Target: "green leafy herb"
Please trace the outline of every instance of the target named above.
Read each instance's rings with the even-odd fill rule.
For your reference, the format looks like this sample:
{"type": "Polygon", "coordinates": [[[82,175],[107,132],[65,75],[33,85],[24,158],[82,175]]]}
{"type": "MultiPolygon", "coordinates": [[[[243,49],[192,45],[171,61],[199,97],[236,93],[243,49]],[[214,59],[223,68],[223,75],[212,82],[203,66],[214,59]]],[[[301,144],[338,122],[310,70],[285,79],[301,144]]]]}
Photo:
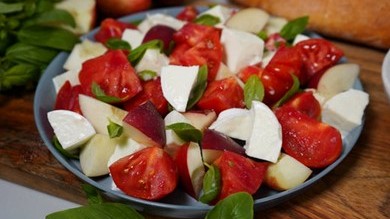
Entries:
{"type": "Polygon", "coordinates": [[[38,66],[44,66],[48,65],[53,58],[58,54],[58,50],[36,46],[29,44],[19,42],[9,47],[6,53],[6,58],[11,61],[18,63],[27,63],[32,64],[38,66]]]}
{"type": "Polygon", "coordinates": [[[309,19],[308,15],[303,17],[300,17],[290,21],[286,24],[285,24],[280,32],[280,35],[285,39],[288,41],[289,41],[293,40],[296,36],[304,31],[308,23],[309,19]]]}
{"type": "Polygon", "coordinates": [[[268,37],[267,32],[263,30],[261,31],[257,34],[258,37],[265,41],[268,37]]]}
{"type": "Polygon", "coordinates": [[[213,26],[219,23],[220,23],[220,19],[217,17],[209,14],[205,14],[203,15],[202,15],[198,17],[194,20],[194,23],[200,24],[202,25],[213,26]]]}
{"type": "Polygon", "coordinates": [[[75,19],[73,17],[70,13],[64,10],[56,9],[53,10],[45,11],[41,13],[36,15],[25,22],[24,22],[23,26],[25,27],[35,25],[67,25],[71,27],[75,27],[76,25],[75,19]]]}
{"type": "Polygon", "coordinates": [[[222,200],[209,211],[204,219],[219,219],[223,218],[236,219],[253,219],[254,213],[253,207],[254,203],[253,198],[249,193],[245,192],[240,192],[230,195],[222,200]]]}
{"type": "Polygon", "coordinates": [[[150,80],[158,76],[156,72],[154,71],[148,70],[144,70],[140,72],[138,72],[139,77],[144,81],[150,80]]]}
{"type": "Polygon", "coordinates": [[[23,10],[23,8],[24,4],[22,3],[8,3],[0,2],[0,13],[5,14],[9,13],[13,13],[18,12],[23,10]]]}
{"type": "Polygon", "coordinates": [[[107,48],[117,50],[115,49],[124,50],[131,50],[131,45],[126,41],[116,38],[109,38],[111,39],[107,40],[105,44],[107,48]]]}
{"type": "Polygon", "coordinates": [[[217,167],[218,166],[205,164],[208,168],[208,169],[203,179],[203,193],[200,197],[199,200],[203,203],[209,203],[216,198],[219,194],[221,190],[221,176],[219,168],[217,167]]]}
{"type": "Polygon", "coordinates": [[[110,138],[120,137],[123,132],[123,127],[118,124],[113,122],[110,120],[109,119],[109,124],[107,126],[108,133],[110,138]]]}
{"type": "Polygon", "coordinates": [[[56,149],[63,155],[68,158],[77,159],[78,159],[78,156],[75,154],[69,152],[64,149],[63,148],[58,139],[56,136],[53,136],[53,144],[56,149]]]}
{"type": "Polygon", "coordinates": [[[132,50],[129,55],[128,58],[132,65],[135,66],[142,58],[147,49],[159,49],[160,53],[163,50],[164,44],[161,40],[152,40],[142,44],[138,47],[132,50]]]}
{"type": "Polygon", "coordinates": [[[200,142],[202,138],[202,132],[191,125],[187,123],[176,123],[166,126],[166,129],[171,130],[172,130],[183,140],[187,142],[200,142]]]}
{"type": "Polygon", "coordinates": [[[250,109],[252,104],[252,102],[253,100],[262,101],[264,96],[264,87],[262,83],[258,77],[254,75],[251,75],[245,84],[244,87],[244,100],[247,108],[250,109]]]}
{"type": "Polygon", "coordinates": [[[0,91],[3,90],[7,90],[13,87],[18,86],[26,85],[30,82],[32,81],[36,81],[39,76],[40,69],[33,65],[27,64],[22,64],[12,65],[8,62],[3,62],[1,67],[0,68],[0,91]]]}
{"type": "Polygon", "coordinates": [[[187,103],[187,110],[190,109],[199,101],[203,94],[205,90],[207,85],[207,81],[208,73],[207,65],[204,65],[200,67],[197,77],[196,83],[194,87],[192,88],[191,93],[189,99],[187,103]]]}
{"type": "Polygon", "coordinates": [[[276,108],[283,104],[286,101],[291,97],[297,92],[298,92],[300,87],[300,83],[298,78],[295,74],[291,74],[291,75],[293,79],[293,84],[292,86],[279,101],[277,101],[273,107],[274,108],[276,108]]]}
{"type": "Polygon", "coordinates": [[[97,83],[93,82],[91,86],[91,90],[93,94],[94,94],[96,98],[104,102],[109,103],[116,103],[121,101],[121,99],[117,97],[111,96],[106,95],[105,93],[100,87],[97,83]]]}
{"type": "Polygon", "coordinates": [[[88,204],[102,204],[104,201],[98,190],[96,188],[89,184],[82,184],[82,188],[85,193],[86,193],[88,201],[88,204]]]}

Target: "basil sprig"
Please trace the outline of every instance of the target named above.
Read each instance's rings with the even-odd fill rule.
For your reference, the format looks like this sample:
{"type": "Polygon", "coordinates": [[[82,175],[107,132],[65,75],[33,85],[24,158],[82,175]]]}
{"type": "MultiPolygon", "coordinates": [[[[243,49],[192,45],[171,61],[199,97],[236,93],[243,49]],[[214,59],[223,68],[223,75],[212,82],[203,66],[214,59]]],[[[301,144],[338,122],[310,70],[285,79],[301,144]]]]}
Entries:
{"type": "Polygon", "coordinates": [[[200,197],[199,200],[203,203],[209,203],[213,200],[220,194],[221,188],[221,176],[220,171],[218,167],[214,165],[210,165],[206,163],[205,164],[208,168],[208,169],[204,176],[203,181],[203,193],[200,197]]]}
{"type": "Polygon", "coordinates": [[[181,122],[177,123],[176,123],[166,126],[167,131],[168,130],[173,130],[178,136],[178,137],[187,142],[200,142],[202,138],[202,132],[190,124],[181,122]]]}
{"type": "Polygon", "coordinates": [[[122,50],[126,50],[130,51],[131,49],[131,45],[126,41],[116,38],[109,38],[105,43],[106,47],[110,49],[116,50],[117,49],[122,50]]]}
{"type": "Polygon", "coordinates": [[[110,138],[120,137],[123,132],[123,127],[120,125],[111,121],[112,120],[109,120],[109,124],[107,126],[107,130],[110,138]]]}
{"type": "Polygon", "coordinates": [[[111,96],[106,95],[103,89],[95,82],[94,81],[91,85],[91,90],[93,94],[94,94],[96,98],[104,102],[109,103],[116,103],[121,101],[121,99],[117,97],[111,96]]]}
{"type": "Polygon", "coordinates": [[[202,25],[213,26],[219,23],[220,23],[220,18],[217,17],[209,14],[205,14],[203,15],[202,15],[198,17],[194,20],[194,23],[200,24],[202,25]]]}
{"type": "Polygon", "coordinates": [[[253,197],[249,193],[245,192],[240,192],[229,195],[225,198],[217,203],[206,215],[205,219],[218,219],[222,218],[237,219],[253,219],[254,215],[254,209],[253,211],[254,202],[253,197]]]}
{"type": "Polygon", "coordinates": [[[291,74],[292,80],[293,78],[293,83],[290,89],[285,93],[283,97],[276,102],[273,107],[274,108],[276,108],[283,104],[286,101],[296,93],[298,92],[300,87],[300,83],[298,78],[295,74],[291,74]]]}
{"type": "Polygon", "coordinates": [[[288,41],[292,41],[296,36],[304,31],[308,23],[309,19],[309,17],[307,16],[303,16],[290,21],[281,28],[280,34],[282,37],[288,41]]]}
{"type": "Polygon", "coordinates": [[[264,97],[264,87],[261,81],[256,75],[253,75],[249,77],[244,86],[244,100],[247,108],[250,109],[252,104],[252,102],[253,100],[262,101],[264,97]]]}
{"type": "Polygon", "coordinates": [[[143,57],[147,49],[159,49],[161,53],[162,49],[163,51],[164,43],[160,40],[152,40],[142,44],[136,48],[131,51],[128,57],[128,59],[132,65],[132,66],[136,66],[138,63],[143,57]]]}

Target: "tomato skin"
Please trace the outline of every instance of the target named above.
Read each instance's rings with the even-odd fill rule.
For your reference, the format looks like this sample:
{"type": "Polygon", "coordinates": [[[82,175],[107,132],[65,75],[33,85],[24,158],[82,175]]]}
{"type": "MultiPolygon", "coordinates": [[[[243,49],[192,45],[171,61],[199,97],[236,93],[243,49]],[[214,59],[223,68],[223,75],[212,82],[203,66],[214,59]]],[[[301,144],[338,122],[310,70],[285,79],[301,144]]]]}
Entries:
{"type": "Polygon", "coordinates": [[[216,201],[221,200],[231,194],[242,191],[247,192],[253,194],[259,189],[262,183],[265,174],[268,167],[268,162],[258,162],[254,161],[249,158],[243,156],[229,151],[224,151],[222,154],[214,163],[219,169],[221,174],[221,186],[222,184],[221,192],[219,196],[216,201]]]}
{"type": "Polygon", "coordinates": [[[222,60],[222,55],[223,49],[220,40],[221,30],[210,26],[201,25],[193,23],[187,23],[186,25],[173,35],[173,39],[176,45],[172,52],[170,56],[170,64],[177,65],[191,66],[196,65],[207,65],[208,69],[208,81],[214,80],[217,74],[220,64],[222,60]]]}
{"type": "Polygon", "coordinates": [[[323,168],[333,163],[340,155],[342,151],[342,141],[340,133],[337,129],[324,123],[322,123],[300,111],[288,106],[284,107],[280,107],[274,111],[282,127],[283,144],[282,145],[283,150],[289,155],[293,157],[305,165],[310,168],[323,168]]]}
{"type": "Polygon", "coordinates": [[[104,44],[108,39],[113,38],[121,38],[122,35],[125,29],[128,28],[133,29],[137,29],[135,28],[137,27],[132,24],[119,21],[112,18],[105,18],[101,23],[99,31],[94,35],[95,40],[104,44]]]}
{"type": "Polygon", "coordinates": [[[197,9],[193,6],[187,6],[175,17],[178,19],[184,21],[192,22],[197,16],[199,13],[197,9]]]}
{"type": "Polygon", "coordinates": [[[315,119],[319,121],[321,117],[321,106],[317,99],[314,97],[313,92],[309,91],[305,91],[296,94],[292,97],[285,103],[284,102],[283,107],[289,106],[299,111],[304,113],[310,117],[315,119]]]}
{"type": "Polygon", "coordinates": [[[69,81],[66,81],[59,91],[56,98],[55,107],[53,107],[57,110],[59,109],[70,110],[80,114],[82,114],[81,109],[79,103],[79,94],[83,93],[82,92],[82,89],[80,85],[72,86],[71,85],[69,81]]]}
{"type": "Polygon", "coordinates": [[[83,64],[79,74],[79,79],[84,93],[91,96],[94,96],[91,89],[93,82],[97,83],[107,96],[118,97],[123,102],[131,98],[141,91],[142,89],[141,83],[134,69],[129,62],[126,55],[120,50],[109,50],[108,52],[96,58],[85,61],[83,64]]]}
{"type": "Polygon", "coordinates": [[[245,107],[243,90],[240,86],[237,81],[234,77],[230,77],[221,80],[213,81],[208,84],[204,93],[200,100],[197,102],[197,107],[203,110],[214,110],[218,115],[222,111],[231,108],[241,108],[245,107]]]}
{"type": "Polygon", "coordinates": [[[142,91],[132,98],[129,101],[125,102],[123,106],[125,110],[129,111],[134,108],[138,106],[143,104],[149,100],[153,103],[160,114],[160,115],[165,116],[168,112],[168,102],[163,95],[162,90],[160,77],[157,77],[159,78],[149,80],[145,82],[142,83],[142,87],[143,87],[142,91]]]}
{"type": "Polygon", "coordinates": [[[282,37],[281,37],[279,33],[274,33],[269,36],[268,37],[265,42],[265,48],[269,51],[276,51],[278,48],[286,45],[286,40],[282,37]]]}
{"type": "Polygon", "coordinates": [[[264,70],[262,67],[254,65],[250,65],[252,66],[248,66],[242,69],[237,73],[237,77],[245,83],[252,75],[256,75],[257,76],[260,78],[264,70]]]}
{"type": "Polygon", "coordinates": [[[295,45],[299,52],[304,64],[304,73],[308,79],[312,78],[316,74],[324,71],[328,68],[336,64],[341,58],[344,54],[342,50],[339,49],[330,42],[324,39],[318,38],[314,38],[306,40],[300,42],[295,45]]]}
{"type": "Polygon", "coordinates": [[[135,153],[120,159],[112,164],[109,168],[112,178],[116,185],[120,189],[125,193],[131,196],[148,200],[158,200],[170,193],[176,188],[178,180],[178,175],[176,166],[173,160],[162,148],[156,147],[148,147],[135,153]]]}

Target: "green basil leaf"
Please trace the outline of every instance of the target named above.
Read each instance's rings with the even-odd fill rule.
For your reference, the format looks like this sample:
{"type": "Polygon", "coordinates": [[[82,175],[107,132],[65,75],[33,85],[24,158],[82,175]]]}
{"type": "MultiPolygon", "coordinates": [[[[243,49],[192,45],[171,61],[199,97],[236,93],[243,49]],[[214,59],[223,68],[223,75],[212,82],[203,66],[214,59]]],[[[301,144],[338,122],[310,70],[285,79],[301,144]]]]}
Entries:
{"type": "Polygon", "coordinates": [[[290,21],[286,24],[283,27],[280,32],[280,34],[282,37],[288,41],[289,41],[293,40],[296,36],[304,31],[308,23],[309,19],[309,17],[307,16],[303,16],[290,21]]]}
{"type": "Polygon", "coordinates": [[[239,192],[230,195],[224,199],[218,202],[206,215],[205,219],[219,219],[223,218],[236,219],[253,219],[254,215],[253,205],[254,205],[253,197],[249,193],[245,192],[239,192]]]}
{"type": "Polygon", "coordinates": [[[203,203],[209,203],[213,200],[220,194],[221,188],[221,176],[219,168],[217,167],[218,166],[205,164],[208,168],[208,169],[203,179],[203,193],[200,197],[199,200],[203,203]]]}
{"type": "Polygon", "coordinates": [[[124,50],[131,50],[131,45],[126,41],[116,38],[111,38],[105,42],[105,44],[107,48],[117,50],[115,49],[124,50]]]}
{"type": "Polygon", "coordinates": [[[247,108],[250,109],[252,104],[252,102],[253,100],[262,101],[264,97],[264,87],[261,81],[257,76],[253,75],[249,77],[249,78],[245,84],[244,87],[244,100],[247,108]]]}
{"type": "Polygon", "coordinates": [[[213,26],[219,23],[220,23],[220,18],[217,17],[209,14],[205,14],[203,15],[202,15],[198,17],[194,20],[194,23],[200,24],[202,25],[213,26]]]}
{"type": "Polygon", "coordinates": [[[24,4],[22,3],[8,3],[0,2],[0,13],[3,14],[19,12],[23,10],[24,6],[24,4]]]}
{"type": "Polygon", "coordinates": [[[36,15],[31,18],[30,18],[24,22],[24,27],[35,25],[67,25],[73,27],[77,26],[76,25],[75,19],[73,17],[70,13],[64,10],[56,9],[47,11],[44,12],[36,15]]]}
{"type": "Polygon", "coordinates": [[[1,68],[0,75],[0,91],[5,90],[11,89],[13,87],[18,86],[22,86],[32,82],[36,82],[38,80],[40,73],[40,69],[33,65],[25,64],[15,64],[17,65],[10,66],[6,69],[1,68]]]}
{"type": "Polygon", "coordinates": [[[36,7],[36,13],[40,13],[51,10],[55,8],[55,4],[56,2],[60,2],[62,0],[39,0],[38,2],[37,0],[36,7]]]}
{"type": "Polygon", "coordinates": [[[94,204],[102,204],[104,202],[102,197],[99,192],[96,188],[89,184],[82,184],[82,188],[84,192],[85,192],[87,196],[88,202],[89,205],[94,204]]]}
{"type": "Polygon", "coordinates": [[[291,74],[291,75],[293,79],[293,84],[292,86],[284,95],[279,101],[277,101],[273,107],[274,108],[276,108],[283,104],[286,101],[292,96],[299,91],[300,85],[299,79],[298,78],[295,74],[291,74]]]}
{"type": "Polygon", "coordinates": [[[100,204],[95,204],[79,207],[57,212],[47,215],[45,219],[83,219],[87,218],[100,219],[113,219],[111,218],[120,219],[144,219],[144,217],[135,210],[129,206],[125,204],[117,203],[104,203],[100,204]]]}
{"type": "Polygon", "coordinates": [[[197,79],[196,83],[192,89],[191,92],[189,99],[187,103],[187,110],[191,108],[199,101],[203,94],[207,86],[207,82],[208,72],[207,65],[204,65],[200,67],[197,77],[197,79]]]}
{"type": "Polygon", "coordinates": [[[156,48],[160,50],[160,52],[163,50],[164,44],[161,40],[152,40],[142,44],[138,47],[132,50],[129,55],[128,58],[132,65],[132,66],[136,66],[137,63],[142,59],[144,54],[147,49],[151,49],[156,48]]]}
{"type": "Polygon", "coordinates": [[[59,141],[58,140],[58,139],[54,134],[53,139],[53,144],[56,149],[63,155],[68,158],[77,159],[78,159],[78,156],[75,154],[69,152],[64,149],[63,148],[59,141]]]}
{"type": "Polygon", "coordinates": [[[36,26],[31,26],[20,29],[17,35],[19,40],[22,42],[33,45],[47,47],[67,51],[71,51],[75,44],[79,42],[78,36],[71,32],[67,30],[60,28],[56,27],[36,26]]]}
{"type": "Polygon", "coordinates": [[[263,30],[261,31],[256,35],[264,41],[268,38],[267,32],[263,30]]]}
{"type": "Polygon", "coordinates": [[[93,94],[94,94],[96,98],[104,102],[109,103],[116,103],[121,101],[121,99],[117,97],[111,96],[106,95],[105,93],[100,87],[97,83],[93,82],[91,86],[91,90],[93,94]]]}
{"type": "Polygon", "coordinates": [[[148,70],[144,70],[140,72],[138,72],[138,76],[144,81],[147,81],[152,79],[158,76],[156,72],[154,71],[148,70]]]}
{"type": "Polygon", "coordinates": [[[44,65],[45,66],[50,63],[53,58],[59,53],[59,51],[54,49],[41,47],[28,44],[24,43],[17,43],[8,48],[6,55],[7,59],[18,63],[29,63],[35,65],[40,66],[44,65]]]}
{"type": "Polygon", "coordinates": [[[200,142],[202,138],[202,132],[191,125],[187,123],[176,123],[166,126],[166,129],[171,130],[172,130],[183,140],[187,142],[200,142]]]}
{"type": "Polygon", "coordinates": [[[108,123],[107,128],[109,135],[110,138],[120,137],[123,132],[123,127],[118,124],[113,122],[110,119],[109,121],[109,125],[108,123]]]}

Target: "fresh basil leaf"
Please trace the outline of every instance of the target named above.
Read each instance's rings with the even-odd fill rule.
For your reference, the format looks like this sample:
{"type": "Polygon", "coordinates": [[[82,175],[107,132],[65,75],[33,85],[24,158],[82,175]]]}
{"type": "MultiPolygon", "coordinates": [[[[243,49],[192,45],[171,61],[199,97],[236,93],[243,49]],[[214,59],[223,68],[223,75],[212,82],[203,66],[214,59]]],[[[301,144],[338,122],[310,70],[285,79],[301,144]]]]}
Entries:
{"type": "Polygon", "coordinates": [[[99,192],[96,188],[89,184],[82,184],[82,188],[84,192],[85,192],[87,196],[88,202],[89,205],[96,204],[102,204],[104,202],[102,197],[99,192]]]}
{"type": "Polygon", "coordinates": [[[217,17],[209,14],[205,14],[203,15],[202,15],[198,17],[194,20],[194,23],[200,24],[202,25],[213,26],[219,23],[220,23],[220,18],[217,17]]]}
{"type": "Polygon", "coordinates": [[[286,101],[292,96],[299,91],[300,85],[299,79],[298,78],[295,74],[291,74],[291,75],[293,79],[293,84],[291,88],[287,91],[281,99],[277,101],[273,107],[274,108],[276,108],[283,104],[286,101]]]}
{"type": "Polygon", "coordinates": [[[17,33],[18,39],[22,42],[33,45],[47,47],[67,51],[71,51],[75,44],[79,42],[78,36],[71,32],[67,30],[60,28],[56,27],[36,26],[29,26],[24,28],[23,28],[17,33]]]}
{"type": "Polygon", "coordinates": [[[36,13],[41,13],[46,11],[53,10],[55,7],[55,3],[62,1],[60,0],[38,0],[36,4],[36,13]]]}
{"type": "Polygon", "coordinates": [[[132,50],[129,55],[128,58],[132,65],[132,66],[136,66],[136,65],[143,57],[147,49],[159,49],[161,53],[162,49],[163,51],[164,43],[160,40],[152,40],[142,44],[138,47],[132,50]]]}
{"type": "Polygon", "coordinates": [[[254,215],[253,207],[254,203],[253,197],[249,193],[245,192],[239,192],[230,195],[224,199],[218,202],[207,214],[205,219],[219,219],[223,218],[236,219],[253,219],[254,215]]]}
{"type": "Polygon", "coordinates": [[[209,203],[213,200],[220,194],[221,188],[221,176],[219,168],[217,167],[218,166],[205,164],[208,168],[208,169],[203,179],[203,193],[200,197],[199,200],[203,203],[209,203]]]}
{"type": "Polygon", "coordinates": [[[109,124],[107,126],[108,133],[110,138],[120,137],[123,132],[123,127],[118,124],[113,122],[110,120],[109,119],[109,124]]]}
{"type": "Polygon", "coordinates": [[[73,27],[77,26],[74,17],[68,12],[64,10],[56,9],[53,10],[46,11],[44,12],[36,15],[31,18],[30,18],[23,23],[24,27],[35,25],[67,25],[73,27]]]}
{"type": "Polygon", "coordinates": [[[253,100],[262,101],[264,97],[264,87],[261,81],[256,75],[251,75],[245,84],[244,87],[244,100],[247,108],[250,109],[252,104],[252,102],[253,100]]]}
{"type": "Polygon", "coordinates": [[[84,219],[88,218],[99,219],[113,219],[111,218],[120,219],[144,219],[144,217],[135,210],[129,206],[125,204],[117,203],[103,203],[101,204],[93,204],[85,206],[70,209],[53,213],[46,216],[46,219],[84,219]]]}
{"type": "Polygon", "coordinates": [[[105,93],[100,87],[97,83],[93,82],[91,86],[91,90],[93,94],[94,94],[96,98],[104,102],[109,103],[116,103],[121,101],[121,99],[117,97],[111,96],[106,95],[105,93]]]}
{"type": "Polygon", "coordinates": [[[131,50],[131,45],[126,41],[116,38],[111,38],[105,42],[105,44],[107,48],[117,50],[115,49],[124,50],[131,50]]]}
{"type": "Polygon", "coordinates": [[[280,34],[282,37],[288,41],[289,41],[293,40],[296,36],[304,31],[308,23],[309,19],[309,17],[307,16],[303,16],[290,21],[286,24],[283,27],[280,32],[280,34]]]}
{"type": "Polygon", "coordinates": [[[261,31],[256,35],[264,41],[268,38],[267,32],[263,30],[261,31]]]}
{"type": "Polygon", "coordinates": [[[35,65],[40,66],[44,65],[45,66],[50,63],[53,58],[59,53],[59,51],[54,49],[41,47],[28,44],[24,43],[16,43],[7,49],[6,55],[7,59],[18,63],[29,63],[35,65]]]}
{"type": "Polygon", "coordinates": [[[181,123],[176,123],[166,126],[166,129],[171,130],[172,130],[183,140],[187,142],[200,142],[202,138],[202,132],[191,125],[187,123],[183,123],[179,122],[181,123]]]}
{"type": "Polygon", "coordinates": [[[203,94],[207,86],[207,82],[208,72],[207,65],[204,65],[200,67],[197,77],[197,79],[196,83],[192,89],[191,92],[189,99],[187,103],[187,110],[191,108],[199,101],[203,94]]]}
{"type": "Polygon", "coordinates": [[[36,82],[37,81],[39,77],[40,69],[33,65],[27,64],[17,64],[12,66],[7,66],[10,68],[5,69],[1,68],[0,73],[0,91],[5,90],[11,89],[13,87],[18,86],[22,86],[32,82],[36,82]]]}
{"type": "Polygon", "coordinates": [[[5,14],[19,12],[23,10],[24,4],[22,3],[8,3],[0,2],[0,12],[1,14],[5,14]]]}
{"type": "Polygon", "coordinates": [[[77,159],[78,159],[78,156],[75,154],[69,152],[64,149],[63,148],[59,141],[58,140],[58,139],[54,134],[53,139],[53,144],[56,149],[63,155],[68,158],[77,159]]]}
{"type": "Polygon", "coordinates": [[[158,76],[156,72],[154,71],[148,70],[144,70],[142,71],[137,73],[140,78],[144,81],[147,81],[152,79],[158,76]]]}

